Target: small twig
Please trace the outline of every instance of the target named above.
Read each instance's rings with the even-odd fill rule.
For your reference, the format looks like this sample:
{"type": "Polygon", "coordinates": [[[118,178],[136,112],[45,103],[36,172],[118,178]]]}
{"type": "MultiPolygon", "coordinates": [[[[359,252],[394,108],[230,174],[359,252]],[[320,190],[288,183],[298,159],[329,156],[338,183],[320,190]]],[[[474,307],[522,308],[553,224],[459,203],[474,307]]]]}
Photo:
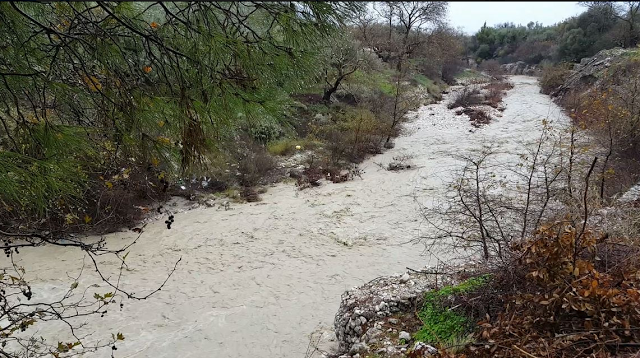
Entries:
{"type": "Polygon", "coordinates": [[[595,156],[593,161],[587,174],[585,178],[585,185],[583,199],[584,211],[584,215],[582,227],[580,233],[576,238],[574,248],[574,264],[577,257],[579,242],[583,235],[585,231],[588,219],[588,203],[587,203],[589,183],[589,179],[592,173],[596,163],[599,157],[595,156]]]}
{"type": "Polygon", "coordinates": [[[412,272],[416,273],[434,275],[451,275],[451,273],[447,273],[434,271],[429,271],[417,270],[407,267],[406,268],[406,269],[412,272]]]}
{"type": "Polygon", "coordinates": [[[527,352],[515,345],[513,345],[511,346],[524,354],[529,357],[534,358],[539,358],[527,352]]]}

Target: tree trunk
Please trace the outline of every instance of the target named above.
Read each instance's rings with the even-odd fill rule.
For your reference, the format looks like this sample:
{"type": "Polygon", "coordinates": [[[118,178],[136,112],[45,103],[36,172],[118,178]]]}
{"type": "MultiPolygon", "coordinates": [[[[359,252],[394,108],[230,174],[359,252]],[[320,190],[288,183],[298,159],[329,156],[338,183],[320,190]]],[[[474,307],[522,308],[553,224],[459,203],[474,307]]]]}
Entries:
{"type": "Polygon", "coordinates": [[[323,101],[329,103],[331,99],[331,96],[336,92],[338,87],[337,86],[333,86],[329,88],[324,90],[323,98],[323,101]]]}
{"type": "Polygon", "coordinates": [[[346,75],[342,74],[340,74],[336,79],[332,85],[324,90],[323,99],[326,103],[330,103],[331,97],[337,90],[341,82],[346,75]]]}

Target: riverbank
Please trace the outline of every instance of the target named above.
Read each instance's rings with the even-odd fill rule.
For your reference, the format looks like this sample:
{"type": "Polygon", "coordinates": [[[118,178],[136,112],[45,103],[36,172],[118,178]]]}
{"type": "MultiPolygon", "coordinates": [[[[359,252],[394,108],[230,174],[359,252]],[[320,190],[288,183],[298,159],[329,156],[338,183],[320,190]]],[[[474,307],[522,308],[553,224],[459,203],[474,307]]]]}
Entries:
{"type": "MultiPolygon", "coordinates": [[[[425,252],[422,245],[414,242],[422,228],[418,204],[427,205],[444,192],[448,171],[461,164],[451,156],[490,143],[498,145],[508,159],[522,143],[537,140],[544,119],[563,124],[567,119],[549,97],[540,93],[534,77],[512,76],[514,87],[504,99],[505,110],[500,118],[478,129],[470,125],[468,117],[447,109],[447,97],[443,102],[421,107],[407,126],[409,134],[397,139],[395,148],[365,161],[360,167],[364,172],[361,179],[299,191],[294,185],[283,183],[271,187],[260,202],[233,206],[228,210],[203,207],[176,214],[171,231],[160,221],[150,222],[127,258],[130,269],[124,279],[125,287],[137,291],[160,284],[176,260],[183,257],[177,271],[161,292],[147,301],[127,302],[122,310],[114,309],[102,318],[91,322],[81,331],[92,332],[90,339],[105,338],[117,330],[128,338],[118,345],[118,355],[124,357],[200,357],[204,355],[219,357],[303,357],[313,332],[327,332],[324,336],[329,339],[342,292],[376,277],[451,259],[443,256],[436,259],[425,252]],[[388,164],[399,156],[407,156],[413,165],[409,170],[387,171],[375,163],[388,164]]],[[[60,278],[77,275],[83,263],[81,254],[58,247],[25,249],[17,260],[28,269],[35,291],[51,297],[62,294],[72,281],[60,278]]],[[[117,233],[106,236],[108,242],[118,245],[134,238],[135,233],[117,233]]],[[[95,278],[86,270],[79,287],[90,286],[95,278]]],[[[43,323],[38,334],[49,336],[57,328],[43,323]]],[[[108,357],[111,352],[101,351],[93,356],[108,357]]],[[[100,262],[115,271],[115,262],[100,262]]],[[[332,347],[328,340],[323,346],[332,347]]]]}

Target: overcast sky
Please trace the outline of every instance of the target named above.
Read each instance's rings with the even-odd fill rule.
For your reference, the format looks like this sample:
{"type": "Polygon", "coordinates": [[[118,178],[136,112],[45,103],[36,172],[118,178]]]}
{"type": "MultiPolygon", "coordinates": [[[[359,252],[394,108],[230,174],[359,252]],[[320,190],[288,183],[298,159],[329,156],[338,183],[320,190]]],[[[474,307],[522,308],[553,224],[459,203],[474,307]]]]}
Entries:
{"type": "Polygon", "coordinates": [[[449,20],[452,26],[456,28],[461,27],[466,34],[473,34],[480,29],[485,21],[490,26],[506,22],[512,22],[517,25],[520,24],[525,25],[531,21],[537,21],[545,25],[551,25],[582,12],[586,9],[575,2],[558,2],[554,1],[542,2],[457,2],[453,1],[449,3],[449,20]]]}

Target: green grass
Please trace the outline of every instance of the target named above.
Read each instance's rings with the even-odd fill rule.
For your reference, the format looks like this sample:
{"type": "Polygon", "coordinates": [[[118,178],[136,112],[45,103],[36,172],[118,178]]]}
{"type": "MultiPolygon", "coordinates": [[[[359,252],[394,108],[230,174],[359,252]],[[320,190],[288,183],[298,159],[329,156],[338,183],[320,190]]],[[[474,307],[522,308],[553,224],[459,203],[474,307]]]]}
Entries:
{"type": "Polygon", "coordinates": [[[428,93],[435,97],[439,97],[441,93],[446,87],[446,85],[442,83],[439,83],[421,74],[418,73],[413,75],[413,80],[422,86],[426,88],[428,93]]]}
{"type": "Polygon", "coordinates": [[[428,88],[434,86],[436,86],[435,82],[429,78],[423,75],[418,73],[413,76],[414,80],[419,84],[423,86],[428,88]]]}
{"type": "Polygon", "coordinates": [[[309,111],[315,114],[323,114],[323,115],[331,113],[331,110],[327,105],[323,104],[311,104],[307,106],[307,107],[309,111]]]}
{"type": "Polygon", "coordinates": [[[454,77],[457,79],[462,79],[479,78],[483,78],[484,76],[479,72],[475,70],[471,69],[465,69],[465,70],[459,73],[454,77]]]}
{"type": "Polygon", "coordinates": [[[489,275],[485,275],[469,279],[457,285],[444,287],[440,290],[427,292],[425,295],[425,301],[421,310],[418,314],[423,323],[422,328],[413,335],[415,339],[429,344],[450,345],[454,342],[464,341],[464,337],[470,332],[473,326],[473,322],[467,317],[446,307],[442,302],[448,297],[471,293],[487,283],[489,279],[489,275]]]}
{"type": "Polygon", "coordinates": [[[395,84],[392,78],[394,74],[394,70],[385,70],[380,72],[376,72],[370,73],[360,70],[358,70],[350,76],[349,81],[355,83],[359,83],[368,87],[377,89],[390,96],[395,96],[395,84]]]}
{"type": "Polygon", "coordinates": [[[321,142],[314,140],[305,138],[303,139],[286,138],[272,142],[267,145],[267,150],[270,154],[278,156],[284,156],[293,154],[297,150],[296,146],[300,146],[300,150],[314,149],[321,145],[321,142]]]}

